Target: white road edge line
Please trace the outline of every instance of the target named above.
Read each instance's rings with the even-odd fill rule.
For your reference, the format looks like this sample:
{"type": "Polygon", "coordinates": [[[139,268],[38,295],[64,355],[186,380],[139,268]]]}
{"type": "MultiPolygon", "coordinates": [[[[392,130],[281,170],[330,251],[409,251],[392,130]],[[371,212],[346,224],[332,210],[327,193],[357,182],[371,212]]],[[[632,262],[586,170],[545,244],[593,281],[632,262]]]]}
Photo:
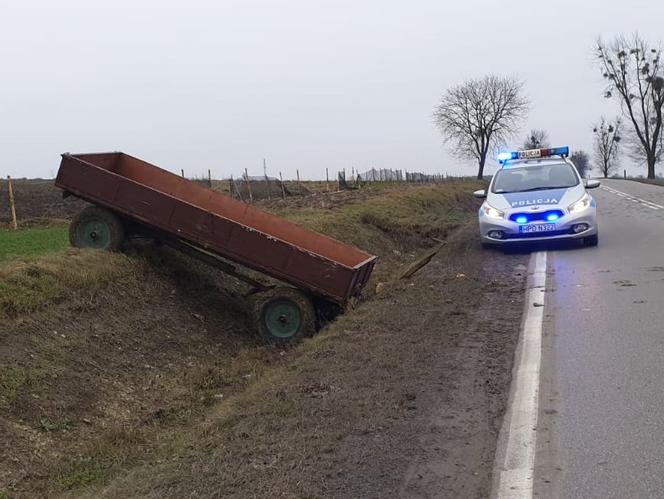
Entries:
{"type": "Polygon", "coordinates": [[[541,358],[542,328],[543,324],[547,261],[547,253],[542,251],[532,254],[530,264],[531,272],[528,277],[524,315],[520,334],[507,411],[504,418],[499,438],[501,448],[497,453],[494,468],[494,485],[492,497],[502,499],[532,499],[533,495],[534,475],[537,435],[539,385],[541,358]]]}

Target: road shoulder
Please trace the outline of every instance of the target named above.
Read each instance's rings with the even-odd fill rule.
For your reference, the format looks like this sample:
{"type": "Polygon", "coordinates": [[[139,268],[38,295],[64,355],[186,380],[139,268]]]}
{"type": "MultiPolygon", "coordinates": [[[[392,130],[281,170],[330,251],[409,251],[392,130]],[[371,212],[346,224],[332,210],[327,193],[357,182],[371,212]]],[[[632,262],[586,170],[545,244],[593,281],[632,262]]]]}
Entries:
{"type": "Polygon", "coordinates": [[[509,390],[513,357],[522,313],[526,256],[481,251],[469,236],[464,243],[451,245],[411,280],[388,286],[377,298],[337,321],[331,329],[306,343],[303,356],[266,378],[246,394],[220,408],[216,416],[171,455],[163,456],[117,479],[104,490],[107,497],[178,495],[241,497],[391,497],[485,497],[489,494],[496,442],[509,390]]]}

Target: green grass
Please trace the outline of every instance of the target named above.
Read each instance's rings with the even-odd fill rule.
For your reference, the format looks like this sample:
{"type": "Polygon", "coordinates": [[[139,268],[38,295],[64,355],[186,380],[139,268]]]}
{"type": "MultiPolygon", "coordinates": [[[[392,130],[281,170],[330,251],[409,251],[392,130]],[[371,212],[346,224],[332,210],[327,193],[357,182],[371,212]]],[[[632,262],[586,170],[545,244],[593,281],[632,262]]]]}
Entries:
{"type": "Polygon", "coordinates": [[[40,227],[17,230],[18,231],[4,229],[0,230],[0,262],[21,259],[31,259],[42,255],[64,251],[69,245],[68,241],[67,226],[54,226],[52,227],[40,227]]]}

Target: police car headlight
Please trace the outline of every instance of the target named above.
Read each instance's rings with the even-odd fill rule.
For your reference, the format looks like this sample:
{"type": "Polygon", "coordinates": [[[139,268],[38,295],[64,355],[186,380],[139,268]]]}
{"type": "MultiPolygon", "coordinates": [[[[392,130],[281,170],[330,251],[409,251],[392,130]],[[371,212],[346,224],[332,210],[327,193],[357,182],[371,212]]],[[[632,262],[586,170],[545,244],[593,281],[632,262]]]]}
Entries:
{"type": "Polygon", "coordinates": [[[569,213],[577,213],[581,212],[585,210],[590,206],[591,202],[591,198],[589,194],[585,193],[582,198],[577,201],[568,207],[569,213]]]}
{"type": "Polygon", "coordinates": [[[490,218],[497,219],[503,219],[505,214],[501,211],[485,203],[482,208],[486,217],[490,218]]]}

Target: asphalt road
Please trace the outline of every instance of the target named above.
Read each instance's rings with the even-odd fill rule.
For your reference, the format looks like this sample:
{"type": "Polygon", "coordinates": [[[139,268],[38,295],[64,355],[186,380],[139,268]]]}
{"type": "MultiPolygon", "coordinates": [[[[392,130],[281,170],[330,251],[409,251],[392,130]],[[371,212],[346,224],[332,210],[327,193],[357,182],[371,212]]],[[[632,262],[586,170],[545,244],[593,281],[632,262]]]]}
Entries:
{"type": "Polygon", "coordinates": [[[549,250],[544,322],[534,497],[589,498],[627,498],[664,497],[664,187],[612,179],[593,192],[598,204],[600,242],[598,248],[562,247],[549,250]]]}

